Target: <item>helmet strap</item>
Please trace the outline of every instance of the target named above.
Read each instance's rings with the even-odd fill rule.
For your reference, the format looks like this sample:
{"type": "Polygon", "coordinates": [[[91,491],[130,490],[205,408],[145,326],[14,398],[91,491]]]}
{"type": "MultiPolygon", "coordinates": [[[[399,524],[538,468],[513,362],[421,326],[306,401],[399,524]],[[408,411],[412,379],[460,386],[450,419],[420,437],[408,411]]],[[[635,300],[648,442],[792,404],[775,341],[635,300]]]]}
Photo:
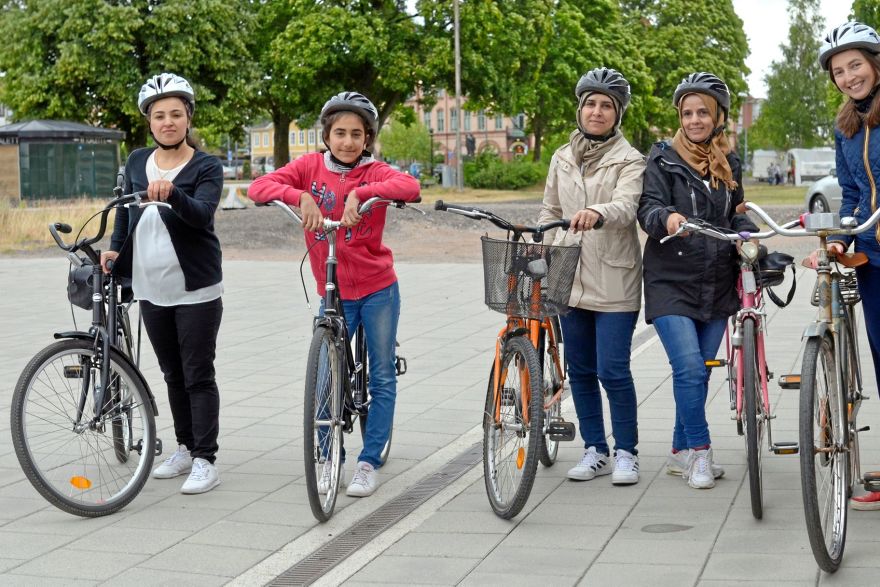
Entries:
{"type": "Polygon", "coordinates": [[[179,148],[183,144],[184,144],[189,136],[190,129],[187,127],[187,131],[183,139],[181,139],[178,143],[174,144],[164,144],[160,142],[150,130],[150,135],[153,139],[157,146],[163,150],[175,150],[179,148]]]}

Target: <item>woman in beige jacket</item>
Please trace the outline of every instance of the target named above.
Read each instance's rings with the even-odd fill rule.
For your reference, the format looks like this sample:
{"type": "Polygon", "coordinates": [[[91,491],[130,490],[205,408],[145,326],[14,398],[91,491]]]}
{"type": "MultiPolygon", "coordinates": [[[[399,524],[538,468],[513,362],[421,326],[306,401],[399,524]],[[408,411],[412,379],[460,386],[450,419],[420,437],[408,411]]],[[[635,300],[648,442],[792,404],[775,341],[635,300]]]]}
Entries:
{"type": "Polygon", "coordinates": [[[637,399],[630,367],[631,342],[641,303],[641,257],[637,231],[636,216],[645,166],[644,158],[620,133],[620,122],[630,100],[630,86],[624,77],[614,69],[598,68],[585,73],[576,86],[578,130],[572,132],[569,143],[555,151],[550,165],[539,224],[564,217],[572,219],[570,232],[557,231],[554,244],[581,245],[580,261],[569,302],[570,311],[560,318],[572,393],[585,450],[582,460],[567,473],[572,480],[588,480],[611,473],[615,485],[635,484],[638,480],[637,433],[637,399]],[[610,408],[615,453],[612,467],[604,429],[600,383],[606,391],[610,408]]]}

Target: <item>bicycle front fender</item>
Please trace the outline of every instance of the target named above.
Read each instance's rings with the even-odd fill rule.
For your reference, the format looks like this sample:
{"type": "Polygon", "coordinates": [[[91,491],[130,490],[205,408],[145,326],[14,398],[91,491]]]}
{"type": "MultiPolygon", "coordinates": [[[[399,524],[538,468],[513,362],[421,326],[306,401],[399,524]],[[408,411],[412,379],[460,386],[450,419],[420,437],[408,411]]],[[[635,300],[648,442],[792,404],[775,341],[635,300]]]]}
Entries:
{"type": "Polygon", "coordinates": [[[828,330],[828,324],[824,322],[815,322],[809,325],[808,325],[803,334],[801,339],[809,339],[815,337],[822,338],[828,330]]]}
{"type": "MultiPolygon", "coordinates": [[[[111,352],[115,353],[114,358],[128,365],[137,376],[142,384],[147,393],[154,416],[158,416],[158,411],[156,401],[149,385],[139,369],[125,352],[115,345],[111,344],[111,352]]],[[[79,339],[94,342],[95,336],[83,331],[67,331],[54,334],[54,338],[59,340],[64,339],[79,339]]]]}

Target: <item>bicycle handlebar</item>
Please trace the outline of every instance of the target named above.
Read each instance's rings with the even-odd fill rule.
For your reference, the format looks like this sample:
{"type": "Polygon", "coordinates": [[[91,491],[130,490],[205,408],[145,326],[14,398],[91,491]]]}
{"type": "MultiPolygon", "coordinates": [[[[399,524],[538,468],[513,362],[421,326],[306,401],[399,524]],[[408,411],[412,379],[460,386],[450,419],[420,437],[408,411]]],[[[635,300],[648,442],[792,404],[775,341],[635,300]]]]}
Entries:
{"type": "MultiPolygon", "coordinates": [[[[408,202],[401,200],[396,200],[377,196],[373,196],[361,204],[357,212],[362,215],[369,211],[376,203],[390,205],[400,209],[406,208],[408,204],[412,204],[421,202],[421,197],[417,197],[415,200],[408,202]]],[[[295,212],[291,206],[281,200],[268,200],[270,201],[254,204],[258,207],[274,205],[280,208],[299,223],[302,224],[302,219],[300,215],[295,212]]],[[[334,230],[342,226],[341,222],[324,218],[324,230],[329,231],[334,230]]]]}
{"type": "MultiPolygon", "coordinates": [[[[721,240],[732,242],[737,241],[747,241],[753,239],[765,239],[776,235],[778,233],[773,230],[755,233],[744,231],[737,232],[733,231],[729,232],[724,232],[731,229],[722,229],[700,219],[689,219],[679,225],[678,229],[674,234],[665,236],[659,240],[661,244],[680,236],[684,233],[689,232],[694,232],[715,238],[721,240]]],[[[800,220],[793,220],[783,225],[782,229],[787,229],[798,224],[800,220]]]]}
{"type": "MultiPolygon", "coordinates": [[[[880,207],[863,224],[852,227],[836,227],[808,229],[809,228],[795,229],[788,228],[793,223],[789,223],[781,227],[763,210],[757,205],[751,202],[746,202],[746,207],[757,214],[775,233],[785,236],[797,237],[810,236],[849,235],[855,235],[866,231],[880,220],[880,207]]],[[[841,219],[841,224],[852,224],[856,220],[851,217],[841,219]]]]}
{"type": "Polygon", "coordinates": [[[98,232],[94,237],[82,239],[78,242],[69,245],[64,242],[59,233],[69,234],[72,230],[70,225],[58,222],[49,224],[49,230],[59,248],[69,253],[74,253],[78,250],[84,250],[88,254],[91,249],[91,245],[101,240],[105,234],[107,219],[110,210],[118,206],[130,204],[136,202],[141,206],[152,205],[168,205],[163,202],[151,202],[141,203],[141,199],[146,196],[147,191],[143,190],[124,195],[119,196],[108,202],[104,209],[99,212],[101,216],[101,223],[98,232]]]}
{"type": "MultiPolygon", "coordinates": [[[[570,220],[566,219],[557,220],[549,223],[536,226],[516,225],[489,211],[473,207],[445,203],[441,200],[437,200],[434,206],[435,210],[452,212],[461,215],[478,220],[483,219],[488,220],[501,229],[512,232],[518,237],[524,234],[533,234],[539,237],[545,232],[557,228],[561,228],[567,231],[570,227],[570,220]]],[[[540,242],[540,238],[535,239],[540,242]]]]}

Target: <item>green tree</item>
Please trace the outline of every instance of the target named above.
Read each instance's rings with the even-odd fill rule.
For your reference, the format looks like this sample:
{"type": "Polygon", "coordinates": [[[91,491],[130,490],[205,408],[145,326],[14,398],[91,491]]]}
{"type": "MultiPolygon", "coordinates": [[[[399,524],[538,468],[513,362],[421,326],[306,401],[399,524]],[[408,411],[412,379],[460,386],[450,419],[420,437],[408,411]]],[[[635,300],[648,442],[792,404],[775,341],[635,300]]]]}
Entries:
{"type": "MultiPolygon", "coordinates": [[[[852,15],[853,19],[867,24],[873,27],[880,26],[880,1],[876,0],[854,0],[852,6],[852,15]]],[[[832,26],[837,26],[843,23],[828,23],[832,26]]]]}
{"type": "Polygon", "coordinates": [[[420,122],[412,122],[409,126],[395,116],[394,120],[383,128],[379,138],[382,157],[389,160],[410,162],[415,161],[423,161],[427,164],[431,153],[434,149],[433,141],[427,128],[420,122]]]}
{"type": "Polygon", "coordinates": [[[739,93],[747,91],[745,60],[749,52],[742,22],[734,10],[731,0],[622,0],[625,18],[634,31],[634,46],[638,48],[653,78],[653,94],[646,105],[651,125],[636,129],[633,135],[634,145],[644,149],[658,136],[671,136],[678,127],[677,113],[671,103],[675,88],[686,75],[698,71],[710,71],[726,82],[734,98],[734,108],[730,118],[735,118],[739,93]]]}
{"type": "Polygon", "coordinates": [[[146,144],[147,126],[136,105],[138,89],[149,76],[168,70],[184,76],[193,84],[197,99],[196,123],[223,132],[233,131],[243,124],[251,83],[244,39],[252,26],[240,0],[31,0],[7,0],[0,2],[0,68],[5,74],[0,90],[0,101],[12,107],[16,118],[52,118],[80,120],[125,131],[128,149],[146,144]]]}
{"type": "Polygon", "coordinates": [[[818,63],[817,56],[821,39],[825,33],[824,19],[819,13],[819,0],[789,0],[790,27],[787,42],[781,45],[782,60],[771,64],[770,72],[765,78],[768,90],[768,97],[754,126],[753,135],[762,142],[761,146],[784,150],[796,147],[807,148],[828,144],[831,139],[832,120],[827,101],[829,79],[818,63]]]}

